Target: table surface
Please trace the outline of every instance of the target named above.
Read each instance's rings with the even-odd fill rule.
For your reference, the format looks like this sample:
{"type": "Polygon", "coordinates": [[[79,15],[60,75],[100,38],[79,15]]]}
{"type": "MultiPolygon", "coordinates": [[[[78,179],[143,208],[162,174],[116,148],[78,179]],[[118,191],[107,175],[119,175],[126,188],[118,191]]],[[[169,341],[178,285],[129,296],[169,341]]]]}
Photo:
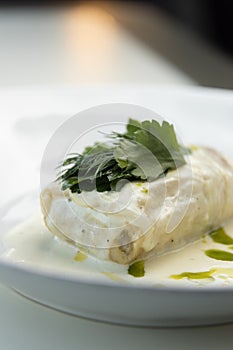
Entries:
{"type": "MultiPolygon", "coordinates": [[[[0,11],[0,40],[1,44],[0,87],[4,91],[11,92],[12,87],[29,86],[58,86],[81,84],[88,84],[118,83],[129,84],[140,83],[143,89],[143,84],[156,84],[160,86],[166,84],[181,85],[190,85],[195,84],[195,80],[169,61],[125,31],[116,18],[110,13],[100,9],[94,10],[83,6],[78,8],[35,10],[30,9],[18,10],[5,9],[0,11]]],[[[145,347],[149,349],[195,349],[199,347],[213,350],[218,349],[224,345],[224,349],[231,349],[233,325],[185,329],[142,329],[109,325],[76,318],[54,311],[25,299],[1,284],[0,289],[0,337],[1,349],[11,350],[48,349],[113,349],[141,349],[145,347]]],[[[5,146],[8,131],[12,126],[7,114],[1,116],[2,125],[1,134],[1,149],[5,146]]],[[[4,94],[0,94],[3,103],[4,94]]]]}
{"type": "Polygon", "coordinates": [[[0,321],[1,349],[11,350],[29,350],[54,349],[59,350],[84,349],[119,350],[117,349],[137,350],[145,348],[149,350],[152,349],[177,349],[181,350],[194,349],[209,349],[214,350],[221,349],[224,345],[224,349],[232,349],[232,339],[233,325],[229,325],[214,327],[210,327],[183,329],[148,329],[116,326],[75,318],[44,307],[27,300],[5,287],[0,286],[0,298],[1,304],[0,321]]]}
{"type": "Polygon", "coordinates": [[[1,44],[0,87],[10,86],[71,84],[82,83],[86,84],[95,83],[124,83],[189,84],[193,82],[191,78],[165,59],[157,52],[144,45],[123,29],[118,20],[104,9],[97,7],[78,6],[69,8],[47,9],[0,9],[0,40],[1,44]]]}
{"type": "Polygon", "coordinates": [[[130,83],[177,84],[175,85],[196,83],[202,85],[229,88],[233,88],[233,63],[230,58],[195,35],[182,26],[153,7],[136,4],[114,1],[101,3],[96,2],[90,6],[82,5],[63,8],[0,8],[0,55],[1,59],[0,72],[0,87],[13,86],[73,84],[80,83],[88,84],[93,83],[130,83]]]}

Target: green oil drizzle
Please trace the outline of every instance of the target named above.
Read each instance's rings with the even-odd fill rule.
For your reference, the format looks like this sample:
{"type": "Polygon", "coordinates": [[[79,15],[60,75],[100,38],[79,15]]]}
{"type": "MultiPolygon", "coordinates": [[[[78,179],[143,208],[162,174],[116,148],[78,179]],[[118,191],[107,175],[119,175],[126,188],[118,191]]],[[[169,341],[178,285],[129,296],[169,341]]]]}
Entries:
{"type": "Polygon", "coordinates": [[[223,268],[219,267],[219,268],[210,269],[209,271],[199,272],[184,272],[180,274],[171,275],[170,278],[172,278],[178,280],[185,278],[187,278],[191,280],[204,279],[211,279],[215,280],[215,276],[222,279],[233,278],[233,269],[231,268],[223,268]]]}
{"type": "Polygon", "coordinates": [[[208,257],[218,260],[227,261],[233,261],[233,254],[229,252],[221,250],[215,249],[209,249],[211,250],[206,250],[205,253],[208,257]]]}
{"type": "Polygon", "coordinates": [[[125,280],[116,274],[113,273],[108,271],[104,271],[106,272],[102,272],[105,276],[112,280],[116,282],[126,282],[125,280]]]}
{"type": "Polygon", "coordinates": [[[191,145],[189,146],[190,150],[195,151],[197,151],[201,148],[195,145],[191,145]]]}
{"type": "Polygon", "coordinates": [[[202,237],[202,243],[207,243],[206,236],[206,234],[203,234],[202,237]]]}
{"type": "Polygon", "coordinates": [[[225,231],[222,227],[218,229],[211,232],[210,235],[214,242],[220,243],[226,245],[232,245],[233,243],[233,239],[229,236],[228,236],[225,231]]]}
{"type": "Polygon", "coordinates": [[[207,279],[212,277],[212,276],[216,271],[216,269],[212,269],[208,271],[198,272],[184,272],[180,274],[176,274],[169,276],[172,278],[178,280],[185,278],[192,279],[196,279],[194,280],[201,279],[207,279]]]}
{"type": "Polygon", "coordinates": [[[128,274],[133,276],[136,277],[143,277],[145,274],[144,261],[138,261],[129,266],[128,270],[128,274]]]}
{"type": "Polygon", "coordinates": [[[78,252],[77,253],[74,258],[75,261],[80,262],[85,261],[87,259],[87,255],[83,253],[80,251],[78,252]]]}

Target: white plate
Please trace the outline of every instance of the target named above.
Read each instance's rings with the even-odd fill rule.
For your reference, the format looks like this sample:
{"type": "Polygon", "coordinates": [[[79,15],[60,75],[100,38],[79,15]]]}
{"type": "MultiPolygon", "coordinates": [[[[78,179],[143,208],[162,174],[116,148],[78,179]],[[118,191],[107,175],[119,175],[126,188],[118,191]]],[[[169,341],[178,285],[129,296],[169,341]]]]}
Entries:
{"type": "MultiPolygon", "coordinates": [[[[27,261],[14,261],[4,257],[5,248],[3,242],[4,234],[16,225],[31,215],[38,206],[36,197],[30,195],[19,198],[2,208],[1,213],[2,222],[1,227],[0,252],[0,277],[3,282],[29,298],[49,306],[71,314],[98,320],[122,324],[146,326],[184,326],[222,323],[233,321],[233,284],[229,284],[200,286],[189,285],[182,282],[178,285],[162,285],[158,280],[153,284],[143,283],[143,279],[136,279],[132,282],[127,276],[125,283],[105,278],[98,272],[81,273],[77,268],[76,272],[47,268],[42,263],[41,266],[31,264],[27,261]]],[[[170,109],[169,119],[174,121],[186,139],[195,142],[212,145],[230,155],[232,150],[232,130],[233,94],[229,92],[220,92],[213,90],[198,89],[174,92],[174,90],[165,89],[154,91],[154,97],[158,102],[160,115],[166,110],[168,104],[170,109]],[[170,112],[174,110],[174,118],[170,112]]],[[[132,95],[140,95],[140,89],[132,95]]],[[[149,105],[145,102],[146,107],[152,107],[152,101],[149,105]]],[[[151,87],[148,92],[153,96],[151,87]]],[[[131,97],[129,102],[133,102],[131,97]]],[[[147,93],[144,89],[143,93],[147,93]]]]}

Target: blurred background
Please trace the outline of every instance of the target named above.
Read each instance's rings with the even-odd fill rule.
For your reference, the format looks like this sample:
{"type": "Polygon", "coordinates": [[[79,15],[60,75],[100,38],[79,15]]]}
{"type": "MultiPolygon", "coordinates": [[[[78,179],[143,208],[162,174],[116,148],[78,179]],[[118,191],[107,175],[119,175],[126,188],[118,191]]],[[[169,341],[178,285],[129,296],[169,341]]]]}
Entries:
{"type": "Polygon", "coordinates": [[[233,4],[232,0],[165,0],[143,1],[24,1],[0,0],[0,87],[42,85],[58,85],[118,83],[131,84],[195,84],[205,86],[228,88],[233,88],[233,4]]]}
{"type": "MultiPolygon", "coordinates": [[[[155,111],[170,121],[174,121],[179,134],[185,143],[214,145],[232,157],[232,92],[199,89],[195,86],[202,86],[233,89],[233,0],[175,0],[133,1],[60,1],[42,0],[32,1],[0,0],[0,142],[2,170],[0,180],[4,188],[1,194],[0,206],[28,192],[40,191],[40,164],[47,144],[59,125],[71,116],[91,106],[112,102],[122,102],[142,105],[155,111]]],[[[117,349],[122,344],[127,349],[155,348],[168,349],[196,349],[201,340],[203,348],[217,350],[224,344],[226,349],[232,349],[232,327],[200,329],[180,330],[178,336],[170,330],[143,330],[135,337],[135,330],[81,321],[25,301],[0,285],[0,301],[1,305],[0,322],[1,349],[11,350],[26,349],[51,349],[62,350],[77,347],[81,349],[117,349]]],[[[10,219],[21,214],[11,209],[10,219]]],[[[5,204],[2,212],[7,212],[5,204]]],[[[56,149],[56,157],[60,151],[56,149]]]]}

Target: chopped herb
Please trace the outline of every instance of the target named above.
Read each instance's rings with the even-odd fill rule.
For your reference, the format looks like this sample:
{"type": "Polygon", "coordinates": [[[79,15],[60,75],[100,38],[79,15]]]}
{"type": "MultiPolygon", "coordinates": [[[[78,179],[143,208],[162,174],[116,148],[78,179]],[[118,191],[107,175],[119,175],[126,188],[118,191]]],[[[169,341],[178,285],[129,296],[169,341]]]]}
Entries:
{"type": "Polygon", "coordinates": [[[187,149],[179,145],[173,126],[164,120],[161,125],[156,120],[140,122],[130,119],[127,125],[127,129],[126,133],[119,133],[113,132],[106,137],[112,142],[98,143],[86,148],[82,154],[70,154],[64,161],[61,166],[61,170],[56,180],[61,183],[62,190],[70,189],[73,192],[91,191],[95,189],[100,192],[114,190],[119,190],[126,182],[118,180],[141,181],[153,181],[165,175],[168,171],[173,170],[185,164],[184,154],[187,154],[187,149]]]}
{"type": "Polygon", "coordinates": [[[133,276],[136,277],[143,277],[145,275],[144,262],[145,261],[138,261],[129,266],[128,270],[128,274],[133,276]]]}

